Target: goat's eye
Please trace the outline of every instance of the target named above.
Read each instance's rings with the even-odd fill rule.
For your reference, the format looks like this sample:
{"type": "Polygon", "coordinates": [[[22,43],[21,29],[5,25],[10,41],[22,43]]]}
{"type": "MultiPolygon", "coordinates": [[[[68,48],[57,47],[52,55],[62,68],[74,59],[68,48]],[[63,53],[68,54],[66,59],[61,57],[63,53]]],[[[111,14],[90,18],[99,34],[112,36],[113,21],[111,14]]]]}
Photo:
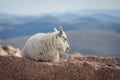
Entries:
{"type": "Polygon", "coordinates": [[[68,39],[64,38],[65,41],[68,39]]]}
{"type": "Polygon", "coordinates": [[[67,41],[67,38],[63,37],[62,37],[64,41],[67,41]]]}
{"type": "Polygon", "coordinates": [[[64,38],[64,42],[65,41],[68,39],[64,38]]]}

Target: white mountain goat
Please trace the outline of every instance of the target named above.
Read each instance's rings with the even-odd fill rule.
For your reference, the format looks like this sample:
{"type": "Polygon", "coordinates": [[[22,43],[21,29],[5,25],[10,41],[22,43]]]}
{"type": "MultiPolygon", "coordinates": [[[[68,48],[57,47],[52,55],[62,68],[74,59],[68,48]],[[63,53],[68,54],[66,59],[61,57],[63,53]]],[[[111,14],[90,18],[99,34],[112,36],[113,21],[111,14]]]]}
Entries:
{"type": "Polygon", "coordinates": [[[24,57],[38,61],[45,61],[54,62],[58,62],[59,60],[59,51],[65,52],[66,51],[69,49],[69,45],[67,41],[67,36],[63,30],[61,26],[59,31],[55,28],[54,27],[54,32],[50,33],[38,33],[29,38],[22,50],[22,53],[23,57],[24,57]]]}

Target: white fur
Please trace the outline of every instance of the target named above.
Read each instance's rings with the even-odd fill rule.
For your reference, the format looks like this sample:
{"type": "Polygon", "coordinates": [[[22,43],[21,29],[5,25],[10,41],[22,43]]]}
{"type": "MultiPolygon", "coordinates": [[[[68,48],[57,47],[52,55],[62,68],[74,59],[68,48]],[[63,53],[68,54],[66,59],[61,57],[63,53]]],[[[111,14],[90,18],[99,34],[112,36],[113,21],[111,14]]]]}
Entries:
{"type": "Polygon", "coordinates": [[[29,58],[35,60],[40,61],[40,60],[44,61],[57,62],[59,61],[59,51],[63,51],[65,52],[68,48],[69,50],[69,45],[67,41],[67,36],[63,30],[61,26],[60,28],[60,31],[58,31],[55,27],[54,29],[55,31],[51,33],[38,33],[29,38],[24,47],[22,50],[22,53],[23,57],[29,58]]]}

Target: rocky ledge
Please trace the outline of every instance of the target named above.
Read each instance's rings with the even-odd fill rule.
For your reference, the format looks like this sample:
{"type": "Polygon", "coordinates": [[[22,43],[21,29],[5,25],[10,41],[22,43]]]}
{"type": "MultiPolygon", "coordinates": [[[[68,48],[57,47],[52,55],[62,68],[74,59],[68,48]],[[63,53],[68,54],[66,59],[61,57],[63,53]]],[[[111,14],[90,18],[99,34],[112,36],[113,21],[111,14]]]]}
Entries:
{"type": "Polygon", "coordinates": [[[38,62],[31,60],[23,58],[8,56],[0,56],[0,80],[120,80],[120,57],[105,57],[87,56],[77,57],[73,60],[70,60],[62,62],[54,62],[56,63],[48,62],[38,62]]]}

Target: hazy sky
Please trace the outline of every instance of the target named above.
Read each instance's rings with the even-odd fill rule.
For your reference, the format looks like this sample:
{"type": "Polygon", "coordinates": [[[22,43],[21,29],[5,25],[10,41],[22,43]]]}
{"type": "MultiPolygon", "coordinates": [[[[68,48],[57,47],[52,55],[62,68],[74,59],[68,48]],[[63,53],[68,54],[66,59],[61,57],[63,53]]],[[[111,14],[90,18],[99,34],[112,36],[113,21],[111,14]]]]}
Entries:
{"type": "Polygon", "coordinates": [[[84,10],[97,9],[97,10],[101,9],[116,10],[120,10],[120,0],[0,0],[0,13],[4,13],[17,14],[28,15],[41,14],[46,13],[61,12],[70,12],[84,10]]]}

